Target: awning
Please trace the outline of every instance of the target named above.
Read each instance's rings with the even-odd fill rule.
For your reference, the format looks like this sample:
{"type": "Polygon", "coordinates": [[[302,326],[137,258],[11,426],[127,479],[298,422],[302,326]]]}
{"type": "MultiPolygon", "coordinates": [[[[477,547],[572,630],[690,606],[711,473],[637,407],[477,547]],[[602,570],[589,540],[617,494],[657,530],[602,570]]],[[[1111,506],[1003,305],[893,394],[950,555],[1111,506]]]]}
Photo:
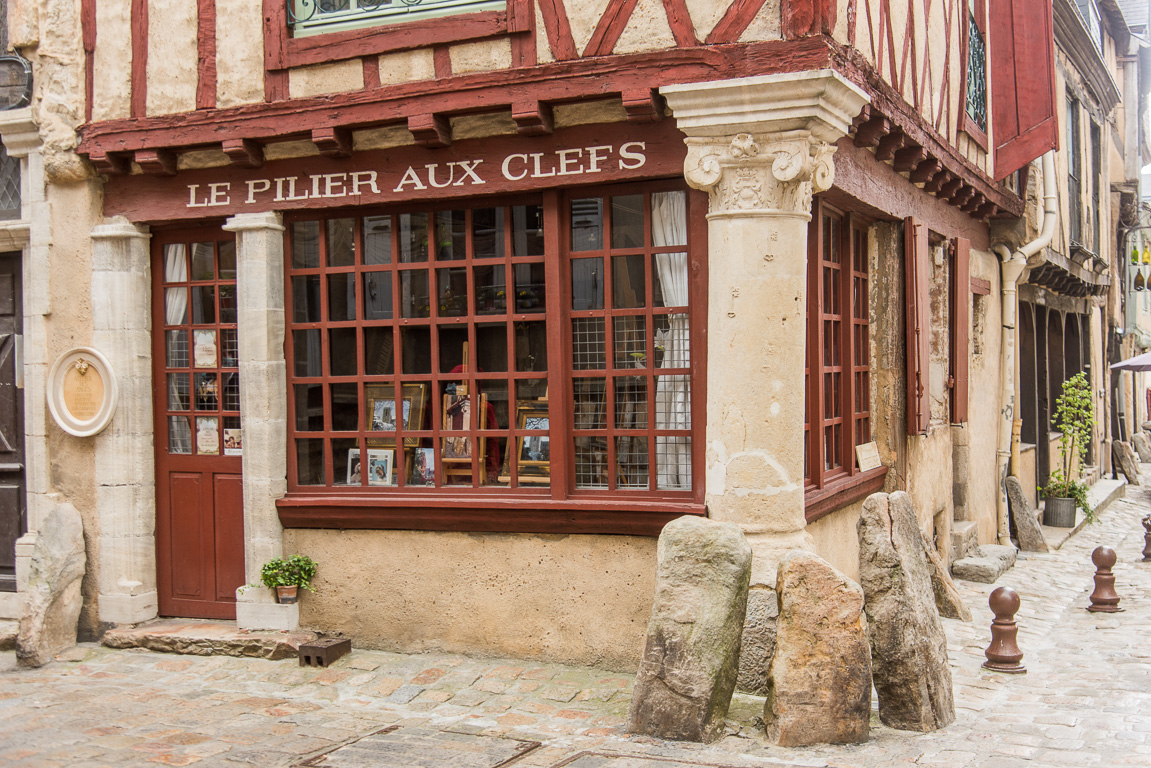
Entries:
{"type": "Polygon", "coordinates": [[[1114,370],[1141,371],[1151,371],[1151,352],[1147,352],[1124,361],[1111,365],[1110,368],[1114,370]]]}

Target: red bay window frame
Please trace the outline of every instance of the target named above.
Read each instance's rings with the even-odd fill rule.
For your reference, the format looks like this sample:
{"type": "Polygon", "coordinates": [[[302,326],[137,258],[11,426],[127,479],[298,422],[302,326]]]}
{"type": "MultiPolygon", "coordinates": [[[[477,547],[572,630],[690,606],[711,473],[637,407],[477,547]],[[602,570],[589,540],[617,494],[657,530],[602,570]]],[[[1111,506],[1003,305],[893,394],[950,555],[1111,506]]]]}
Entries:
{"type": "Polygon", "coordinates": [[[265,68],[271,73],[291,68],[444,44],[473,41],[513,34],[532,32],[534,11],[533,0],[508,0],[504,10],[474,12],[417,21],[384,23],[359,29],[325,33],[299,38],[292,38],[287,17],[287,3],[293,0],[263,0],[265,68]]]}
{"type": "MultiPolygon", "coordinates": [[[[707,195],[687,188],[681,180],[669,179],[576,189],[568,193],[556,190],[512,198],[476,198],[442,203],[399,203],[392,206],[295,213],[287,217],[285,261],[290,266],[292,223],[304,220],[320,220],[320,238],[326,238],[326,219],[355,217],[357,239],[361,237],[361,216],[502,206],[543,202],[545,248],[544,262],[547,300],[548,374],[553,464],[566,463],[561,472],[553,470],[551,488],[441,487],[434,491],[297,485],[293,385],[290,326],[284,340],[289,373],[289,427],[286,447],[289,476],[288,495],[276,502],[285,527],[389,529],[494,532],[577,533],[657,535],[668,521],[684,514],[704,515],[704,451],[707,289],[707,195]],[[682,189],[686,192],[687,242],[690,299],[692,416],[692,487],[690,491],[626,490],[610,491],[574,490],[574,454],[571,448],[571,382],[569,229],[566,209],[572,198],[602,196],[607,209],[613,195],[657,192],[682,189]]],[[[605,215],[605,264],[611,265],[610,233],[605,215]]],[[[307,432],[308,437],[329,440],[327,408],[324,432],[307,432]]],[[[285,289],[290,295],[292,268],[285,268],[285,289]]],[[[649,467],[655,464],[654,439],[650,441],[649,467]]],[[[423,378],[438,380],[451,378],[434,372],[423,378]]],[[[326,307],[327,293],[321,280],[321,303],[326,307]]],[[[478,319],[470,310],[465,319],[469,326],[478,319]]],[[[649,414],[648,433],[656,433],[649,414]]],[[[394,304],[394,323],[398,320],[399,306],[394,304]]],[[[330,377],[324,375],[325,398],[330,377]]],[[[391,380],[404,378],[397,369],[391,380]]],[[[324,319],[318,326],[326,329],[330,323],[324,319]]],[[[650,215],[646,230],[650,244],[650,215]]],[[[325,448],[326,466],[332,464],[325,448]]]]}
{"type": "Polygon", "coordinates": [[[870,442],[870,347],[869,302],[866,297],[857,305],[853,295],[870,292],[867,221],[859,215],[838,210],[817,197],[813,201],[808,237],[807,322],[807,345],[805,357],[805,517],[810,522],[883,487],[887,467],[861,472],[856,464],[854,448],[863,431],[870,442]],[[837,283],[826,293],[824,258],[830,247],[824,225],[824,220],[839,220],[839,261],[837,283]],[[834,339],[826,338],[824,297],[837,295],[839,300],[838,331],[834,339]],[[825,466],[826,429],[840,426],[836,444],[842,464],[829,470],[825,466]],[[824,375],[839,372],[841,385],[838,392],[828,392],[824,375]],[[839,344],[839,362],[833,366],[825,363],[828,344],[839,344]],[[826,410],[829,405],[838,405],[837,415],[827,415],[826,410]]]}
{"type": "MultiPolygon", "coordinates": [[[[958,119],[957,129],[967,134],[984,152],[988,151],[989,144],[986,131],[978,126],[974,119],[968,114],[966,105],[969,58],[969,15],[968,0],[958,0],[962,12],[959,26],[962,73],[959,84],[958,119]]],[[[992,119],[992,112],[990,78],[990,60],[986,14],[986,0],[975,0],[975,23],[983,34],[985,55],[984,71],[985,75],[985,96],[988,125],[992,119]]]]}

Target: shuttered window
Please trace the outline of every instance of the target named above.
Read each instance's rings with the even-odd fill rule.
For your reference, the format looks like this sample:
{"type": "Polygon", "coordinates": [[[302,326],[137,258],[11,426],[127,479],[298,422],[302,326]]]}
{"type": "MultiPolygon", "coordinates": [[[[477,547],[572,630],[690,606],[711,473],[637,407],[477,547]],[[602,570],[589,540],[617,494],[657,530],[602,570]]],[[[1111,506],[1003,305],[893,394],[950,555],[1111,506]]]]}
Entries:
{"type": "Polygon", "coordinates": [[[930,416],[930,269],[929,234],[927,225],[910,216],[905,221],[905,309],[907,384],[907,434],[926,435],[930,416]]]}
{"type": "Polygon", "coordinates": [[[949,354],[951,391],[950,412],[951,423],[958,424],[968,421],[968,399],[970,344],[971,289],[970,284],[970,242],[965,238],[956,238],[952,244],[952,263],[950,273],[950,299],[951,311],[949,315],[951,321],[950,346],[949,354]]]}

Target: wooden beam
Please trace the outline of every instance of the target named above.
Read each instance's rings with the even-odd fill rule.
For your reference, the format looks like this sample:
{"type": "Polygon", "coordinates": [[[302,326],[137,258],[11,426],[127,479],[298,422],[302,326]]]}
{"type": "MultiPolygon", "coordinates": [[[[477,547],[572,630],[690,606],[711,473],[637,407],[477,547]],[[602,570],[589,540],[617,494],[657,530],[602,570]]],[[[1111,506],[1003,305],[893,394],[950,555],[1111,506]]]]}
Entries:
{"type": "Polygon", "coordinates": [[[972,214],[987,202],[986,198],[983,194],[976,192],[973,188],[973,196],[962,205],[961,210],[972,214]]]}
{"type": "MultiPolygon", "coordinates": [[[[715,26],[706,39],[705,44],[711,45],[736,42],[743,34],[765,4],[766,0],[735,0],[728,8],[721,19],[715,26]]],[[[777,7],[775,12],[777,16],[779,12],[777,7]]]]}
{"type": "Polygon", "coordinates": [[[955,175],[951,180],[943,184],[937,192],[937,197],[944,200],[951,200],[964,184],[963,178],[955,175]]]}
{"type": "Polygon", "coordinates": [[[922,189],[926,192],[932,194],[939,192],[942,187],[955,179],[955,175],[946,169],[940,169],[922,189]]]}
{"type": "Polygon", "coordinates": [[[198,21],[197,30],[198,63],[197,76],[196,108],[202,110],[216,107],[217,87],[216,0],[197,0],[198,21]]]}
{"type": "Polygon", "coordinates": [[[913,171],[927,156],[926,150],[918,146],[911,146],[900,150],[895,153],[893,166],[896,171],[901,173],[913,171]]]}
{"type": "Polygon", "coordinates": [[[657,121],[663,118],[662,97],[651,88],[625,90],[622,94],[623,105],[629,122],[636,123],[649,123],[657,121]]]}
{"type": "Polygon", "coordinates": [[[335,127],[312,129],[311,138],[313,143],[322,155],[336,158],[347,157],[352,154],[352,140],[351,131],[345,128],[335,127]]]}
{"type": "Polygon", "coordinates": [[[436,114],[423,114],[408,116],[408,129],[412,134],[417,145],[432,148],[449,146],[452,140],[450,122],[444,115],[436,114]]]}
{"type": "Polygon", "coordinates": [[[517,127],[517,133],[524,136],[529,136],[550,134],[554,133],[554,120],[551,105],[538,101],[513,102],[512,109],[512,117],[517,127]]]}
{"type": "Polygon", "coordinates": [[[147,65],[149,49],[148,40],[148,0],[132,0],[130,10],[131,48],[130,103],[130,115],[134,118],[146,117],[147,93],[147,65]]]}
{"type": "Polygon", "coordinates": [[[926,183],[930,181],[940,172],[942,165],[938,159],[929,156],[928,158],[919,163],[909,176],[909,180],[914,183],[926,183]]]}
{"type": "Polygon", "coordinates": [[[982,220],[987,220],[996,214],[1000,208],[993,202],[986,202],[976,210],[973,215],[982,220]]]}
{"type": "Polygon", "coordinates": [[[131,152],[111,152],[95,151],[89,154],[89,160],[93,165],[98,173],[109,175],[128,175],[131,170],[131,152]]]}
{"type": "Polygon", "coordinates": [[[235,164],[245,167],[257,168],[262,166],[264,161],[263,147],[256,141],[248,139],[229,139],[222,142],[222,150],[235,164]]]}
{"type": "Polygon", "coordinates": [[[866,148],[874,147],[886,136],[891,132],[891,121],[880,114],[874,114],[869,120],[860,126],[854,139],[855,146],[866,148]]]}
{"type": "Polygon", "coordinates": [[[907,136],[898,129],[884,136],[880,141],[875,151],[875,157],[883,163],[894,158],[896,152],[904,147],[908,141],[907,136]]]}
{"type": "Polygon", "coordinates": [[[168,149],[142,149],[134,152],[134,160],[146,174],[157,175],[174,176],[177,171],[176,153],[168,149]]]}

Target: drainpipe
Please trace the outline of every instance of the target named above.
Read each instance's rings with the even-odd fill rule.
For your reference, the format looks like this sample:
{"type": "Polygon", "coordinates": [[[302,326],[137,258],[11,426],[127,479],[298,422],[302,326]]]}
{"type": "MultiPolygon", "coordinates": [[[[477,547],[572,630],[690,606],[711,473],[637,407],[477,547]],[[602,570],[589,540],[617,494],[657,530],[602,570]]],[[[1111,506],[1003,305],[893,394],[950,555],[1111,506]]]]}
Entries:
{"type": "Polygon", "coordinates": [[[998,544],[1010,545],[1008,514],[1008,503],[1005,480],[1008,476],[1015,405],[1015,356],[1017,305],[1017,283],[1027,265],[1028,258],[1039,252],[1051,242],[1057,222],[1058,208],[1057,202],[1054,151],[1049,151],[1042,157],[1044,213],[1043,226],[1038,238],[1022,246],[1013,253],[1005,245],[997,245],[993,250],[1001,259],[1002,305],[1002,329],[1000,375],[1002,408],[999,422],[997,456],[997,474],[1000,480],[997,507],[998,544]]]}

